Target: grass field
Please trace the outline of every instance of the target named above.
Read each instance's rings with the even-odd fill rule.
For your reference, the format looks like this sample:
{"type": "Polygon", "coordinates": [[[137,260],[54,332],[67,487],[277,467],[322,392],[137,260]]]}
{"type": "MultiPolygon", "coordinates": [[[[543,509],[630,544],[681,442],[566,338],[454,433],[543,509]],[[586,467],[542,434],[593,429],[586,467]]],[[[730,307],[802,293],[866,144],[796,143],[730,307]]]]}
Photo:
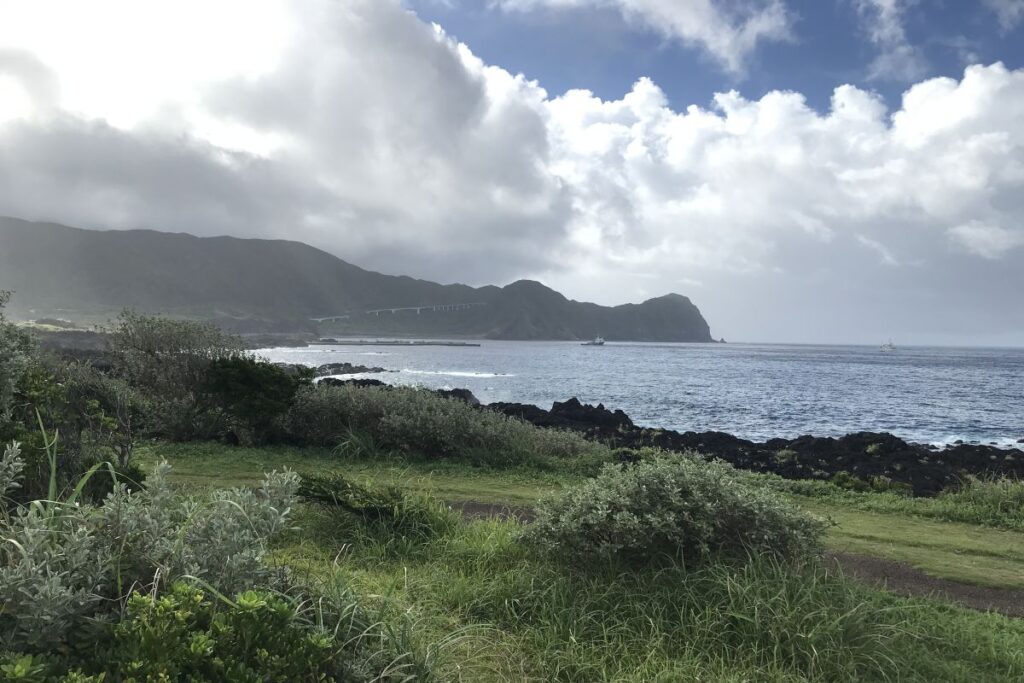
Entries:
{"type": "MultiPolygon", "coordinates": [[[[219,444],[161,444],[140,449],[141,462],[150,463],[165,457],[173,464],[172,480],[190,486],[220,487],[257,484],[265,471],[287,467],[300,472],[339,472],[359,480],[398,485],[449,502],[469,501],[524,506],[579,479],[570,475],[541,472],[527,468],[499,470],[488,468],[472,468],[460,463],[394,460],[381,462],[340,457],[327,450],[280,447],[258,448],[227,447],[219,444]]],[[[985,586],[1024,589],[1024,533],[900,514],[865,510],[839,496],[827,498],[797,497],[799,504],[817,515],[831,519],[836,524],[828,529],[827,544],[830,549],[903,561],[936,577],[985,586]]]]}
{"type": "MultiPolygon", "coordinates": [[[[796,570],[762,561],[743,566],[714,565],[692,572],[677,567],[630,572],[611,566],[573,574],[528,555],[517,541],[520,527],[515,521],[463,521],[439,536],[408,536],[381,525],[370,525],[336,509],[304,504],[296,509],[295,530],[279,543],[273,557],[310,581],[347,585],[363,595],[382,622],[400,625],[396,638],[432,664],[440,680],[489,681],[833,681],[837,680],[1004,681],[1024,680],[1024,621],[964,609],[935,600],[900,598],[811,567],[796,570]]],[[[451,502],[472,501],[528,506],[541,496],[579,481],[574,476],[519,469],[472,468],[460,463],[354,459],[323,450],[155,444],[139,450],[144,464],[167,458],[173,467],[172,480],[185,488],[256,484],[264,471],[286,467],[302,472],[338,472],[361,481],[394,484],[451,502]]],[[[936,576],[988,586],[1024,588],[1024,534],[893,513],[867,511],[844,505],[840,499],[799,498],[800,505],[834,521],[826,543],[833,549],[906,561],[936,576]]]]}
{"type": "Polygon", "coordinates": [[[385,484],[395,484],[414,491],[427,493],[440,500],[452,502],[469,501],[518,505],[528,505],[547,493],[554,492],[577,480],[572,475],[543,472],[528,468],[514,469],[473,468],[462,463],[435,461],[431,462],[399,459],[371,460],[339,456],[326,449],[275,447],[254,448],[228,447],[217,444],[160,444],[139,448],[139,461],[147,467],[163,457],[173,465],[171,480],[184,485],[202,487],[222,487],[258,484],[264,472],[287,467],[300,473],[337,472],[356,479],[385,484]]]}

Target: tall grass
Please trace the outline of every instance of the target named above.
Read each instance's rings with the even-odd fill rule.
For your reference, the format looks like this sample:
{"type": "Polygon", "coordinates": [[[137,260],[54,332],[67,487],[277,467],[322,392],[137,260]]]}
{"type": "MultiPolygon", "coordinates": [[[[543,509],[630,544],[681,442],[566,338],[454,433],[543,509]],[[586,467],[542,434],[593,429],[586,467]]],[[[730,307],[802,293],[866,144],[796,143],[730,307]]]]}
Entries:
{"type": "Polygon", "coordinates": [[[611,457],[609,449],[571,432],[538,428],[521,420],[490,411],[477,409],[460,400],[439,397],[429,391],[405,387],[318,386],[305,388],[299,392],[287,417],[287,429],[293,439],[305,445],[335,447],[345,454],[372,455],[394,453],[496,466],[533,465],[540,469],[558,468],[557,461],[570,462],[573,467],[596,469],[611,457]]]}
{"type": "Polygon", "coordinates": [[[279,549],[279,556],[296,565],[317,555],[319,570],[359,586],[364,592],[379,595],[381,611],[412,616],[418,626],[418,638],[437,639],[456,630],[464,636],[435,661],[441,678],[472,681],[823,681],[1011,681],[1024,679],[1024,623],[999,616],[975,613],[927,600],[905,600],[874,591],[810,562],[796,566],[756,556],[743,563],[712,562],[695,570],[673,563],[655,570],[606,563],[584,572],[567,571],[563,564],[534,555],[517,542],[519,524],[494,520],[465,523],[430,543],[409,544],[383,527],[340,522],[337,511],[309,507],[302,512],[303,542],[279,549]],[[329,551],[344,544],[341,555],[329,551]]]}

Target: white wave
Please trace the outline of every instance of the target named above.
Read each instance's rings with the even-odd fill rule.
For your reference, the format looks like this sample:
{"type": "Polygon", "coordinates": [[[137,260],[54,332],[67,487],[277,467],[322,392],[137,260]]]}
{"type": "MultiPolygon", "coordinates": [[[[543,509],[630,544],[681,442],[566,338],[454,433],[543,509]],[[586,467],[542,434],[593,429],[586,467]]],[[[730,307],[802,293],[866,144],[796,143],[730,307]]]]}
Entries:
{"type": "Polygon", "coordinates": [[[955,434],[942,439],[929,441],[930,445],[940,448],[955,446],[959,443],[977,445],[993,445],[999,448],[1005,449],[1009,448],[1024,449],[1024,443],[1019,443],[1020,437],[988,437],[980,438],[976,436],[955,434]]]}
{"type": "Polygon", "coordinates": [[[501,373],[475,372],[465,371],[438,371],[416,370],[406,368],[401,370],[401,373],[407,374],[452,377],[483,378],[509,377],[513,377],[516,375],[501,373]]]}

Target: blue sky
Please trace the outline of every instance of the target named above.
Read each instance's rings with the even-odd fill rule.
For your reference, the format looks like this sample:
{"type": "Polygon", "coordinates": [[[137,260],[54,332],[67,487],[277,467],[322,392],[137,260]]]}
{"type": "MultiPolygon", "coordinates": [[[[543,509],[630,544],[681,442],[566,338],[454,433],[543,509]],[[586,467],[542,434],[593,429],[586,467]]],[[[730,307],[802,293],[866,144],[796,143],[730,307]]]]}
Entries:
{"type": "MultiPolygon", "coordinates": [[[[484,0],[409,0],[406,4],[424,20],[437,23],[486,62],[538,81],[553,97],[573,88],[589,89],[604,99],[618,99],[641,77],[649,77],[662,88],[677,111],[691,104],[707,106],[715,92],[734,89],[753,100],[772,90],[792,90],[804,94],[813,108],[827,110],[834,87],[848,83],[880,93],[894,109],[911,78],[871,78],[870,66],[880,50],[869,38],[870,13],[859,12],[856,0],[787,0],[792,19],[792,40],[763,42],[755,49],[741,74],[729,73],[698,45],[687,45],[638,22],[626,22],[615,6],[534,8],[530,11],[509,11],[484,0]]],[[[902,22],[909,44],[923,57],[919,79],[937,76],[960,77],[968,64],[1001,61],[1014,70],[1024,65],[1024,21],[1008,30],[1000,25],[998,14],[980,0],[920,0],[903,3],[902,22]]]]}

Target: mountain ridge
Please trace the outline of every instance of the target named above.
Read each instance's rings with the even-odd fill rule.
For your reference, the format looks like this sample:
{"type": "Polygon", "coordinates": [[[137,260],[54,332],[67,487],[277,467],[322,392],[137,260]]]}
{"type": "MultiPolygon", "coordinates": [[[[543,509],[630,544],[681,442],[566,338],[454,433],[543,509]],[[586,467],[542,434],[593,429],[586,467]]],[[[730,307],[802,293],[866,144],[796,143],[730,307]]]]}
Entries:
{"type": "Polygon", "coordinates": [[[240,238],[228,236],[206,237],[152,230],[90,230],[0,216],[0,288],[15,291],[11,314],[56,317],[84,320],[108,317],[121,309],[198,318],[244,326],[310,329],[312,318],[338,317],[319,326],[320,331],[335,334],[449,335],[501,339],[585,339],[600,335],[611,340],[712,342],[707,322],[687,296],[672,293],[640,303],[610,307],[572,300],[534,280],[519,280],[503,287],[442,284],[400,275],[388,275],[364,269],[315,247],[293,240],[240,238]]]}

